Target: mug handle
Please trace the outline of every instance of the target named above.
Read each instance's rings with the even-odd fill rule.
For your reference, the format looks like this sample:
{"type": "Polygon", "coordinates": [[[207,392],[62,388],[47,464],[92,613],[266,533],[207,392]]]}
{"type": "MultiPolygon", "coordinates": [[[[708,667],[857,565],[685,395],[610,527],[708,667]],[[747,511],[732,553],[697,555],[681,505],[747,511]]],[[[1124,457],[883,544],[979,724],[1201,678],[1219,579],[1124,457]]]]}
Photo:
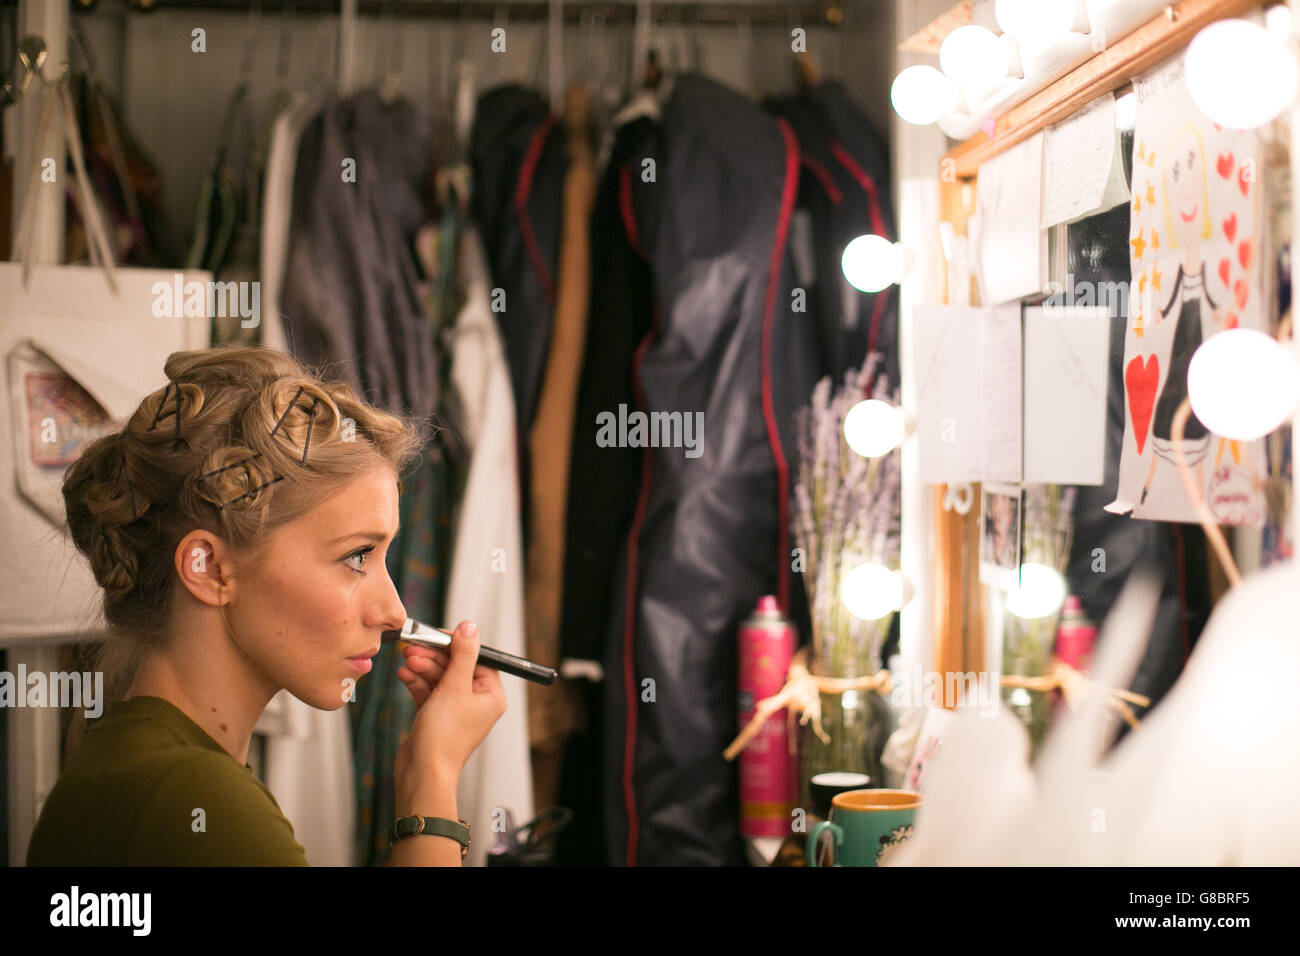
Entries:
{"type": "MultiPolygon", "coordinates": [[[[833,836],[833,843],[836,847],[844,843],[844,833],[843,828],[827,819],[816,824],[809,835],[806,845],[806,865],[810,867],[817,867],[817,852],[820,835],[829,828],[833,836]]],[[[832,866],[842,866],[838,863],[833,863],[832,866]]]]}

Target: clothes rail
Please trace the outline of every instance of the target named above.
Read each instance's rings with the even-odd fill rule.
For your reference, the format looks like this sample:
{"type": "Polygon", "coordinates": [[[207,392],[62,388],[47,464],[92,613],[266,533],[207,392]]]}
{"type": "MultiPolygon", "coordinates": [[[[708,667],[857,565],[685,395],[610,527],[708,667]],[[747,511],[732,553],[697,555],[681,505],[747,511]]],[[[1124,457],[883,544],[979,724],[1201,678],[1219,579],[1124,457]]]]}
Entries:
{"type": "MultiPolygon", "coordinates": [[[[800,3],[686,2],[658,2],[650,4],[652,20],[659,23],[683,23],[691,25],[733,25],[747,22],[757,25],[792,25],[841,26],[845,17],[845,5],[839,2],[800,3]]],[[[453,2],[449,0],[358,0],[357,10],[364,15],[449,20],[495,20],[501,17],[512,23],[548,20],[551,5],[544,0],[503,2],[453,2]]],[[[299,16],[339,13],[340,3],[321,4],[312,0],[164,0],[131,0],[129,7],[135,11],[200,9],[237,12],[287,13],[299,16]]],[[[567,23],[585,22],[592,17],[610,24],[636,21],[638,3],[603,0],[564,0],[562,14],[567,23]]]]}

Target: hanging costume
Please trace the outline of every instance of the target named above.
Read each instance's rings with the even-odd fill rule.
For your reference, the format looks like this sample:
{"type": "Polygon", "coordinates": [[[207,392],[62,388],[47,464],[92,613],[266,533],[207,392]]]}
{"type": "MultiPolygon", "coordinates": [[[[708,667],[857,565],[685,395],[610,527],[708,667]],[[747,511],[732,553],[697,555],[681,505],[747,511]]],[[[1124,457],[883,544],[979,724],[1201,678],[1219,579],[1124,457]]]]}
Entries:
{"type": "Polygon", "coordinates": [[[654,276],[655,321],[632,361],[637,410],[705,416],[698,453],[678,447],[642,447],[642,482],[627,541],[619,551],[605,668],[605,775],[607,852],[612,863],[734,865],[742,863],[735,769],[721,753],[737,729],[735,628],[761,595],[774,592],[784,607],[798,581],[790,567],[789,502],[794,410],[807,401],[817,377],[816,340],[805,315],[791,312],[793,275],[785,244],[797,190],[799,157],[792,131],[742,97],[698,76],[678,77],[663,113],[663,152],[625,162],[630,190],[629,237],[645,251],[654,276]],[[645,157],[656,160],[653,182],[643,175],[645,157]]]}
{"type": "Polygon", "coordinates": [[[838,82],[822,82],[795,96],[770,98],[764,105],[770,112],[789,120],[798,141],[801,163],[798,208],[790,243],[800,269],[800,284],[807,292],[807,310],[820,332],[820,366],[838,382],[848,370],[860,367],[869,349],[879,351],[885,356],[884,372],[892,388],[900,383],[897,332],[897,289],[892,285],[877,294],[862,293],[847,283],[840,260],[847,244],[859,235],[872,234],[896,240],[890,194],[889,147],[838,82]]]}
{"type": "MultiPolygon", "coordinates": [[[[424,199],[432,156],[430,122],[407,102],[386,103],[375,92],[366,92],[327,106],[302,132],[294,178],[293,210],[282,294],[285,334],[296,358],[343,378],[364,398],[378,406],[424,418],[438,413],[445,358],[436,346],[437,330],[424,312],[413,248],[415,234],[426,218],[424,199]]],[[[385,858],[394,810],[393,768],[400,739],[410,726],[415,706],[395,673],[405,661],[394,645],[383,646],[370,676],[356,685],[357,701],[347,708],[352,721],[357,802],[357,864],[369,865],[385,858]]],[[[388,569],[409,616],[429,622],[441,618],[451,542],[451,517],[457,490],[456,463],[440,439],[434,439],[404,477],[399,533],[388,551],[388,569]]]]}
{"type": "MultiPolygon", "coordinates": [[[[454,327],[452,383],[459,396],[464,439],[472,456],[458,517],[445,614],[446,621],[475,620],[486,643],[508,653],[524,655],[525,646],[522,550],[519,511],[520,491],[515,473],[515,411],[505,357],[489,305],[490,285],[484,253],[472,228],[460,238],[460,264],[467,298],[454,327]]],[[[464,765],[458,786],[457,807],[464,819],[477,820],[487,835],[495,807],[507,808],[519,822],[533,818],[526,682],[503,676],[508,709],[464,765]]],[[[472,841],[466,865],[482,865],[491,840],[486,836],[472,841]]]]}

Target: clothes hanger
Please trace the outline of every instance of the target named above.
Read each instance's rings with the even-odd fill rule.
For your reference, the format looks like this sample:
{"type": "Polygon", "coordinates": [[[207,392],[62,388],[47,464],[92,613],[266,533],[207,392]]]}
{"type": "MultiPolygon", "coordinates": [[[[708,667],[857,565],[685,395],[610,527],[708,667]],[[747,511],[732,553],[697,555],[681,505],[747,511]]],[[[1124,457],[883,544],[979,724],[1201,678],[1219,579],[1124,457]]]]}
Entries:
{"type": "Polygon", "coordinates": [[[693,73],[699,74],[703,73],[703,50],[699,32],[699,18],[700,14],[698,6],[690,9],[689,18],[689,34],[691,57],[691,69],[693,73]]]}
{"type": "Polygon", "coordinates": [[[793,61],[796,88],[799,94],[805,94],[820,85],[822,76],[820,64],[812,54],[805,52],[793,54],[793,61]]]}
{"type": "MultiPolygon", "coordinates": [[[[389,55],[386,69],[382,74],[379,94],[382,101],[387,104],[393,104],[402,94],[401,76],[402,62],[402,32],[396,21],[396,14],[390,3],[386,0],[381,7],[380,25],[381,29],[377,44],[381,49],[383,45],[383,32],[382,27],[386,12],[392,12],[388,26],[389,36],[389,55]]],[[[382,60],[377,56],[377,60],[382,64],[382,60]]]]}
{"type": "Polygon", "coordinates": [[[280,21],[280,28],[277,43],[277,52],[275,72],[275,81],[269,111],[270,116],[264,128],[268,129],[276,116],[287,106],[291,98],[289,83],[290,63],[292,48],[292,32],[289,28],[288,18],[293,14],[292,2],[286,2],[280,21]]]}
{"type": "Polygon", "coordinates": [[[240,73],[240,79],[229,99],[218,138],[218,145],[211,161],[208,174],[200,188],[194,234],[186,259],[186,268],[218,271],[237,220],[237,204],[232,175],[227,164],[228,152],[239,116],[248,112],[248,98],[257,31],[253,25],[261,20],[259,3],[250,11],[240,73]],[[212,219],[216,219],[214,230],[212,219]]]}

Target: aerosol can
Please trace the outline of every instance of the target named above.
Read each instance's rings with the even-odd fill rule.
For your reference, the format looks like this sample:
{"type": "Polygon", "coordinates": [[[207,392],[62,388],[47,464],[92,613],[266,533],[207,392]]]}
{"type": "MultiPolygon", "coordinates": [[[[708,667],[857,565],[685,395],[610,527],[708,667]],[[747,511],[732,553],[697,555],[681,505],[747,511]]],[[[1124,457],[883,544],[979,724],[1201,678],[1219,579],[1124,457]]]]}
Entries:
{"type": "MultiPolygon", "coordinates": [[[[789,836],[793,811],[797,798],[797,754],[792,752],[784,708],[770,716],[739,757],[739,783],[741,806],[741,833],[747,837],[782,837],[789,836]]],[[[758,702],[779,692],[784,685],[796,644],[795,631],[790,621],[782,615],[775,596],[763,596],[752,615],[739,628],[739,693],[740,727],[744,727],[753,716],[758,702]]]]}

